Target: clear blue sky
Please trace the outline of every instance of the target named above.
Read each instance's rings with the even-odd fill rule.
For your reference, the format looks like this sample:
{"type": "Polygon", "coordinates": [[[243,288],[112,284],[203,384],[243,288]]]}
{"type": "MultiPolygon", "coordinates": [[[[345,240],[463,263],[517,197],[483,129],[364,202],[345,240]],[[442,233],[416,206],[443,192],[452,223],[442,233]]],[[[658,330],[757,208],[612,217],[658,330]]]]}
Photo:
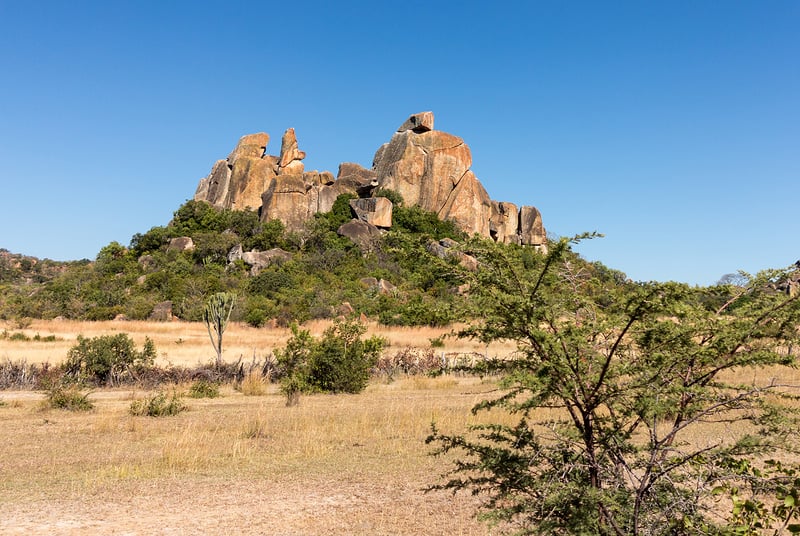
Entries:
{"type": "Polygon", "coordinates": [[[22,1],[0,0],[0,175],[1,179],[0,248],[59,260],[92,258],[111,240],[127,244],[133,234],[167,222],[217,160],[226,156],[241,135],[265,130],[273,137],[268,152],[277,154],[283,130],[294,126],[309,169],[335,170],[343,160],[370,166],[374,152],[412,112],[433,110],[437,129],[461,136],[472,149],[475,172],[493,199],[538,206],[550,234],[565,235],[597,230],[607,236],[578,249],[590,260],[599,260],[637,280],[674,280],[709,285],[728,272],[786,266],[800,258],[800,220],[797,210],[800,187],[800,1],[532,2],[386,2],[22,1]]]}

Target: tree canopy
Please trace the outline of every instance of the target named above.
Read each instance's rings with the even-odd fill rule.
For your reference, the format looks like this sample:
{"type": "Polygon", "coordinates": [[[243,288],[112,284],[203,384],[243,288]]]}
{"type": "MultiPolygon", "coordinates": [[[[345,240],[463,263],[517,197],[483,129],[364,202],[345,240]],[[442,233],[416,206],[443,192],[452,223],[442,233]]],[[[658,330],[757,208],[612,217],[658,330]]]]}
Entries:
{"type": "Polygon", "coordinates": [[[473,411],[503,411],[517,417],[514,425],[486,424],[461,433],[446,433],[434,428],[428,442],[436,446],[435,454],[458,453],[448,479],[430,489],[467,490],[484,497],[483,515],[523,534],[592,534],[617,535],[696,534],[756,534],[762,528],[798,530],[788,522],[796,515],[796,469],[782,463],[798,453],[797,386],[785,384],[777,374],[786,366],[794,366],[800,316],[799,298],[775,292],[772,283],[787,274],[771,270],[750,278],[745,287],[692,288],[679,283],[617,283],[613,275],[578,260],[569,246],[591,234],[552,244],[548,255],[531,255],[485,242],[475,243],[470,251],[483,267],[471,277],[471,294],[482,314],[461,334],[488,342],[503,339],[515,341],[518,349],[514,357],[484,364],[482,372],[502,373],[503,395],[480,402],[473,411]]]}

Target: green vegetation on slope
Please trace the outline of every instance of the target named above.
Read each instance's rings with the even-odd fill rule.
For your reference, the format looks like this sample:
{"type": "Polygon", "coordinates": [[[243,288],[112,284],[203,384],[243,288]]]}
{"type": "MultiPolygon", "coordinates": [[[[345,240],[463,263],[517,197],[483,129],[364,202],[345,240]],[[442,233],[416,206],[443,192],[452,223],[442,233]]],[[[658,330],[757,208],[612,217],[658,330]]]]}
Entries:
{"type": "Polygon", "coordinates": [[[370,251],[364,252],[350,240],[337,234],[339,226],[352,218],[346,194],[338,200],[330,213],[316,215],[302,232],[287,232],[280,221],[260,222],[256,212],[217,209],[204,202],[189,201],[179,207],[170,223],[133,236],[128,247],[114,241],[100,250],[95,260],[62,263],[39,278],[24,277],[17,263],[4,262],[0,278],[0,319],[65,317],[70,319],[107,320],[122,315],[131,319],[147,319],[157,304],[170,301],[173,315],[187,321],[202,321],[207,296],[220,292],[236,293],[238,299],[232,319],[260,326],[273,319],[281,325],[317,318],[333,318],[350,311],[394,325],[440,325],[464,318],[469,306],[466,299],[454,291],[460,282],[457,262],[436,257],[425,248],[431,240],[465,238],[454,225],[416,207],[394,207],[395,224],[370,251]],[[240,244],[243,251],[281,249],[288,253],[287,258],[255,271],[241,259],[229,261],[229,253],[240,244]],[[190,237],[195,247],[185,250],[170,246],[170,239],[190,237]],[[382,291],[369,282],[382,280],[391,285],[382,291]]]}

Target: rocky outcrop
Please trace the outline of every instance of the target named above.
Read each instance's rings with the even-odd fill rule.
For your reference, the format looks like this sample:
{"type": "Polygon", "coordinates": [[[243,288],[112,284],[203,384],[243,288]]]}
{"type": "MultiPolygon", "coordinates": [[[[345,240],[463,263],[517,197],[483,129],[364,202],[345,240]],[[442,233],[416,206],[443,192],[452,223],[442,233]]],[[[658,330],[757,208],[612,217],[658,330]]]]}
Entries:
{"type": "Polygon", "coordinates": [[[434,126],[434,116],[432,112],[428,111],[429,112],[423,112],[411,115],[398,129],[397,132],[402,132],[410,130],[420,133],[433,130],[434,126]]]}
{"type": "Polygon", "coordinates": [[[222,208],[244,209],[249,208],[256,210],[261,206],[260,197],[266,186],[266,181],[275,174],[275,158],[264,155],[270,137],[265,132],[243,136],[226,160],[220,160],[215,163],[209,175],[200,181],[194,199],[206,201],[215,206],[222,208]]]}
{"type": "Polygon", "coordinates": [[[375,245],[381,234],[379,229],[375,226],[366,222],[356,219],[354,219],[349,222],[341,225],[337,231],[339,235],[346,237],[353,241],[363,252],[367,252],[373,250],[375,245]]]}
{"type": "Polygon", "coordinates": [[[192,251],[195,249],[195,245],[191,237],[187,237],[178,237],[170,239],[167,248],[168,252],[170,250],[182,252],[187,251],[192,251]]]}
{"type": "Polygon", "coordinates": [[[258,210],[262,221],[280,219],[289,231],[302,231],[314,214],[330,211],[339,194],[352,194],[361,199],[352,205],[357,218],[380,228],[391,226],[391,211],[384,201],[374,197],[379,187],[399,192],[407,206],[416,205],[454,223],[466,233],[490,237],[499,242],[546,247],[546,234],[539,211],[531,206],[518,207],[512,203],[493,201],[471,169],[472,153],[462,138],[435,129],[433,112],[422,112],[412,115],[400,125],[389,141],[376,151],[371,170],[354,163],[341,163],[336,178],[328,171],[306,171],[303,162],[307,154],[300,149],[295,131],[291,127],[283,134],[279,156],[266,154],[269,137],[265,132],[244,136],[227,158],[216,162],[208,176],[202,179],[195,194],[195,200],[206,201],[217,207],[258,210]]]}
{"type": "Polygon", "coordinates": [[[351,199],[350,205],[354,212],[357,219],[371,224],[377,227],[389,228],[392,224],[392,212],[393,206],[391,201],[384,197],[375,197],[371,198],[367,198],[351,199]]]}
{"type": "Polygon", "coordinates": [[[283,134],[279,161],[278,164],[278,174],[287,174],[292,175],[303,174],[304,168],[302,161],[306,156],[305,152],[299,150],[298,142],[293,128],[290,128],[283,134]]]}
{"type": "Polygon", "coordinates": [[[228,254],[227,259],[230,264],[240,260],[251,267],[250,273],[254,276],[259,274],[261,270],[275,263],[281,263],[291,259],[292,254],[280,248],[275,248],[265,251],[252,250],[244,253],[241,243],[233,248],[228,254]]]}
{"type": "Polygon", "coordinates": [[[243,253],[242,260],[247,264],[251,266],[251,275],[257,275],[263,269],[275,263],[281,263],[291,259],[291,254],[288,252],[279,248],[274,248],[263,252],[259,251],[251,251],[243,253]]]}
{"type": "Polygon", "coordinates": [[[397,287],[384,279],[379,279],[372,277],[366,277],[359,280],[362,285],[375,292],[382,295],[396,295],[398,291],[397,287]]]}
{"type": "Polygon", "coordinates": [[[542,246],[546,244],[546,233],[543,224],[541,214],[535,207],[529,206],[523,206],[520,210],[520,223],[519,231],[521,243],[524,245],[542,246]]]}
{"type": "Polygon", "coordinates": [[[433,241],[428,244],[426,248],[430,253],[445,260],[455,260],[463,267],[469,270],[473,271],[477,270],[479,264],[476,258],[471,256],[456,249],[457,242],[449,238],[445,238],[439,241],[433,241]]]}
{"type": "Polygon", "coordinates": [[[520,227],[520,215],[516,205],[512,203],[492,201],[492,210],[489,225],[489,233],[491,238],[497,242],[521,244],[520,227]]]}
{"type": "Polygon", "coordinates": [[[433,114],[429,112],[413,115],[401,126],[388,143],[379,148],[374,157],[373,166],[380,187],[394,190],[401,194],[405,202],[436,213],[441,219],[452,221],[470,235],[476,234],[507,243],[515,243],[543,247],[547,242],[540,214],[537,224],[535,216],[540,213],[533,207],[524,207],[526,219],[522,218],[522,211],[517,213],[514,204],[492,201],[481,183],[471,170],[472,158],[469,148],[461,138],[433,129],[433,114]]]}

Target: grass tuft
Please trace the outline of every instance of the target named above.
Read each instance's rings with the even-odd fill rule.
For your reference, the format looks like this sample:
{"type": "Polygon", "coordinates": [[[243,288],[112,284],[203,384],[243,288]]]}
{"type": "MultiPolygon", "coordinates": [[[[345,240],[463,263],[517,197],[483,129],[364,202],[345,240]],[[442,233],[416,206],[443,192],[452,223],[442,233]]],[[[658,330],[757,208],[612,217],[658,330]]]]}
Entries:
{"type": "Polygon", "coordinates": [[[240,388],[241,392],[246,396],[261,396],[265,395],[267,391],[264,379],[260,373],[256,372],[249,372],[244,378],[241,383],[240,388]]]}

